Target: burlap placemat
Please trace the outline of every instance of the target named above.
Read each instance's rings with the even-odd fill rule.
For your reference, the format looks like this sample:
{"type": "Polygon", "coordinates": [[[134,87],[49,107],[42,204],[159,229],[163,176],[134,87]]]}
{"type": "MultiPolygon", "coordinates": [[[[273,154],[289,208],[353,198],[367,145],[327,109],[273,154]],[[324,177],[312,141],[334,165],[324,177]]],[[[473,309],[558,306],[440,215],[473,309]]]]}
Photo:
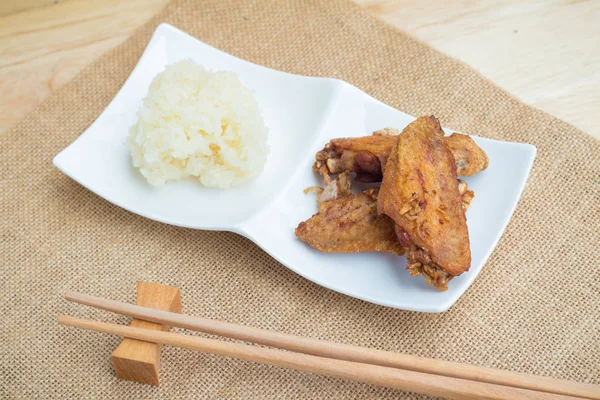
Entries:
{"type": "Polygon", "coordinates": [[[91,66],[1,138],[0,177],[0,316],[0,398],[114,398],[118,399],[183,398],[367,398],[371,399],[422,398],[416,395],[172,348],[164,348],[161,388],[116,380],[109,358],[119,338],[59,326],[55,317],[63,313],[125,323],[128,319],[66,303],[62,296],[67,289],[133,302],[137,279],[181,286],[186,313],[335,341],[600,384],[600,143],[567,124],[517,101],[464,65],[379,22],[355,6],[342,1],[183,1],[176,0],[128,41],[91,66]],[[414,115],[433,113],[448,127],[496,139],[527,142],[538,146],[538,156],[521,202],[498,247],[474,284],[451,310],[439,315],[405,312],[377,306],[323,289],[287,270],[246,239],[234,234],[181,229],[148,220],[116,207],[67,178],[51,165],[52,157],[74,140],[102,111],[132,70],[157,24],[166,21],[220,49],[256,63],[299,74],[335,77],[348,81],[386,103],[414,115]]]}

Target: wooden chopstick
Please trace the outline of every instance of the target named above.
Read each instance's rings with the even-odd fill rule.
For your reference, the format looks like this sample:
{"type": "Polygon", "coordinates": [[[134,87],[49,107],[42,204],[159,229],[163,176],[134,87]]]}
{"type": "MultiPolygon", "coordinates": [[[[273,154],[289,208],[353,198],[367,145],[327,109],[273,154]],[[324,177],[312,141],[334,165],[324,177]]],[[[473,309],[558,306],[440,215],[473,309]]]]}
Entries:
{"type": "Polygon", "coordinates": [[[427,358],[319,340],[198,317],[162,311],[74,292],[67,292],[65,296],[67,300],[140,319],[245,341],[317,356],[321,357],[396,368],[418,372],[467,380],[584,398],[600,400],[600,386],[569,381],[477,366],[427,358]]]}
{"type": "Polygon", "coordinates": [[[59,324],[113,334],[144,341],[185,348],[213,354],[303,371],[408,391],[459,400],[470,399],[497,400],[501,399],[548,400],[576,399],[573,397],[484,383],[374,365],[326,358],[286,351],[179,334],[175,333],[150,330],[65,316],[60,316],[59,324]]]}

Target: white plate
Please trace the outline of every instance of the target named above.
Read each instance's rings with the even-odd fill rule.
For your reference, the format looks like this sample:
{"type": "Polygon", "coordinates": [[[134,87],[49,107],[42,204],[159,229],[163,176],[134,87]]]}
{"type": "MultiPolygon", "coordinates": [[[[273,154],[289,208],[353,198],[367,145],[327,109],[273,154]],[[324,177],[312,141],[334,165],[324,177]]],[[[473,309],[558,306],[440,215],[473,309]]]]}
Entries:
{"type": "Polygon", "coordinates": [[[309,218],[317,209],[315,194],[303,195],[303,188],[322,183],[311,170],[315,154],[332,138],[370,135],[372,131],[389,126],[402,128],[415,119],[380,102],[347,83],[338,80],[298,76],[273,70],[241,60],[211,47],[169,25],[163,24],[158,27],[138,64],[115,98],[98,118],[77,140],[55,157],[54,166],[90,190],[117,205],[142,216],[169,224],[200,229],[232,231],[248,237],[281,263],[311,281],[336,291],[374,303],[402,309],[426,312],[442,312],[452,306],[477,276],[500,238],[516,206],[533,162],[536,150],[532,145],[502,142],[474,137],[475,142],[487,152],[491,163],[488,169],[466,180],[476,196],[467,214],[471,242],[472,264],[470,271],[454,279],[445,293],[426,285],[422,277],[411,277],[405,270],[405,258],[381,253],[325,254],[314,250],[294,237],[294,230],[298,223],[309,218]],[[205,188],[195,180],[170,183],[161,188],[154,188],[132,167],[128,151],[124,144],[129,128],[136,120],[136,112],[154,76],[163,70],[165,65],[189,58],[210,69],[235,71],[244,84],[254,90],[269,130],[270,153],[264,172],[255,180],[242,186],[226,190],[205,188]]]}

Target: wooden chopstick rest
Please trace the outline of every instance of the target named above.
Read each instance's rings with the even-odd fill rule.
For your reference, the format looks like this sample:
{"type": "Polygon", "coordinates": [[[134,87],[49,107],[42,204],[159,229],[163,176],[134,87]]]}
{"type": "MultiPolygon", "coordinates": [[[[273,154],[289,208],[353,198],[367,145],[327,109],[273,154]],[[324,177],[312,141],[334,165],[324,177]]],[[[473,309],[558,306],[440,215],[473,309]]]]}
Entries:
{"type": "MultiPolygon", "coordinates": [[[[159,370],[162,345],[154,343],[128,338],[124,338],[112,355],[112,361],[118,378],[154,385],[159,385],[159,370]]],[[[137,285],[137,295],[136,304],[142,306],[164,311],[181,313],[182,309],[180,292],[179,288],[139,281],[137,285]]],[[[130,326],[144,329],[164,331],[169,331],[170,326],[137,319],[133,319],[130,326]]]]}

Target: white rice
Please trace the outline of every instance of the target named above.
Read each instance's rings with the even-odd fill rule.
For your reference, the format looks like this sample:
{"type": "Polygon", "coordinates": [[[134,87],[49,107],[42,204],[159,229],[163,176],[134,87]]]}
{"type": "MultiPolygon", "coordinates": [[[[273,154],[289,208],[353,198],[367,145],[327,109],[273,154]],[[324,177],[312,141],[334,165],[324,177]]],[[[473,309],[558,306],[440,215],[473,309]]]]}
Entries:
{"type": "Polygon", "coordinates": [[[152,81],[147,95],[137,114],[138,122],[130,128],[127,144],[130,150],[133,164],[152,185],[160,186],[169,181],[176,181],[190,176],[197,177],[204,186],[226,188],[246,182],[261,173],[264,167],[269,149],[267,143],[268,131],[252,91],[244,86],[234,72],[210,72],[190,59],[170,65],[152,81]]]}

